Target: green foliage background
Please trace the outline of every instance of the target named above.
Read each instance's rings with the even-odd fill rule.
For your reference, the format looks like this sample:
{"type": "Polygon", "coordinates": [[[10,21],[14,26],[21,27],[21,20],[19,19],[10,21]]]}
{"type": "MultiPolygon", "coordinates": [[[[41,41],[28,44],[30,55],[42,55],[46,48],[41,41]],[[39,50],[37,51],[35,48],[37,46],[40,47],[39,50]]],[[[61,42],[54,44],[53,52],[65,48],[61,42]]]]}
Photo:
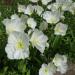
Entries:
{"type": "MultiPolygon", "coordinates": [[[[38,75],[39,68],[40,68],[42,63],[46,63],[50,62],[56,53],[65,54],[69,57],[68,58],[69,62],[73,62],[74,64],[75,60],[75,15],[73,15],[69,12],[65,12],[65,14],[64,14],[66,18],[64,19],[66,20],[62,21],[63,23],[68,24],[68,28],[69,26],[67,33],[65,37],[57,36],[54,35],[53,29],[55,25],[49,25],[48,29],[45,31],[43,32],[49,37],[49,41],[48,41],[50,46],[48,50],[47,48],[44,53],[44,56],[41,55],[40,52],[37,51],[35,47],[34,50],[31,46],[30,49],[30,58],[25,60],[9,60],[6,55],[5,51],[5,47],[7,42],[7,37],[8,37],[6,33],[5,28],[1,21],[6,18],[9,17],[9,19],[11,15],[15,13],[17,13],[19,15],[24,14],[22,13],[19,14],[17,11],[17,5],[18,3],[27,5],[28,4],[30,3],[29,0],[8,0],[8,2],[4,2],[7,0],[0,0],[0,11],[2,14],[2,16],[0,18],[0,75],[38,75]],[[13,2],[10,2],[11,1],[13,2]]],[[[38,24],[39,25],[42,20],[41,17],[37,16],[36,14],[32,14],[32,18],[33,17],[33,15],[36,20],[38,24]]],[[[46,9],[46,8],[44,5],[43,7],[46,9]]],[[[39,4],[40,5],[41,5],[40,1],[39,4]]],[[[74,1],[75,1],[75,0],[72,0],[74,1]]]]}

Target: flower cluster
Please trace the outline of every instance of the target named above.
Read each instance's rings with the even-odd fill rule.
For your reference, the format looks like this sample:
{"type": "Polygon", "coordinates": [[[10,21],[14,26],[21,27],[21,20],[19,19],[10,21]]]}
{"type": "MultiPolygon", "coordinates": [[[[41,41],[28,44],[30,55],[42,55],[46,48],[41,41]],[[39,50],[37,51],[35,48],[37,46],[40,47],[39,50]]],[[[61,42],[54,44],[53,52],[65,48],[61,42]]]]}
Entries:
{"type": "Polygon", "coordinates": [[[52,62],[48,63],[48,65],[46,64],[42,64],[42,65],[39,71],[39,75],[55,75],[53,74],[57,72],[55,71],[58,71],[62,74],[66,73],[66,72],[68,68],[67,61],[67,57],[64,55],[62,55],[56,54],[52,62]]]}
{"type": "Polygon", "coordinates": [[[11,16],[11,19],[5,19],[2,21],[3,23],[6,27],[6,31],[8,35],[8,42],[6,46],[5,50],[9,59],[24,59],[28,57],[29,57],[30,52],[29,51],[30,41],[34,49],[35,46],[41,53],[44,53],[45,48],[47,43],[48,37],[41,31],[36,28],[35,28],[37,24],[33,18],[27,18],[27,22],[24,21],[25,18],[26,20],[26,15],[24,18],[23,15],[20,17],[17,15],[15,14],[11,16]],[[28,33],[24,32],[24,31],[26,28],[27,27],[26,24],[28,24],[28,28],[29,26],[32,30],[31,31],[32,35],[29,34],[29,30],[30,31],[29,29],[28,33]]]}
{"type": "MultiPolygon", "coordinates": [[[[16,14],[11,15],[11,17],[9,18],[4,19],[2,22],[4,25],[6,29],[6,33],[8,34],[8,40],[7,44],[5,48],[5,52],[7,53],[7,57],[10,59],[22,59],[29,58],[30,54],[30,47],[36,48],[39,52],[43,54],[46,49],[46,47],[49,48],[48,38],[51,38],[47,36],[43,31],[47,30],[48,29],[50,28],[47,26],[54,25],[54,29],[53,29],[55,37],[56,36],[65,36],[68,28],[68,25],[63,23],[62,20],[64,21],[65,17],[64,15],[65,11],[68,11],[72,13],[73,15],[75,11],[75,3],[71,0],[56,0],[54,3],[53,0],[30,0],[30,4],[28,5],[24,5],[18,4],[18,12],[23,14],[20,16],[19,16],[16,14]],[[43,20],[39,23],[38,23],[34,16],[31,16],[35,14],[41,18],[43,20]],[[38,2],[42,3],[41,4],[40,6],[38,2]],[[45,5],[45,9],[44,7],[45,5]]],[[[39,75],[53,75],[56,71],[60,71],[62,74],[66,72],[67,70],[67,57],[64,55],[62,55],[56,54],[52,62],[47,65],[48,64],[42,64],[42,65],[39,71],[39,75]]]]}

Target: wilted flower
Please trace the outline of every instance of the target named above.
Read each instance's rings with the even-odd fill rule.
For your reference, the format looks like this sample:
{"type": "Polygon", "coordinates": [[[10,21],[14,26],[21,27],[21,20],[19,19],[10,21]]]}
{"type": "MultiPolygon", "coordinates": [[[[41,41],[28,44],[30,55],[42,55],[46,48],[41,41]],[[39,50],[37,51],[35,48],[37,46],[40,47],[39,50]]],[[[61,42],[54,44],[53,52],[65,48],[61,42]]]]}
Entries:
{"type": "Polygon", "coordinates": [[[31,42],[33,47],[35,46],[41,53],[43,53],[45,49],[47,43],[48,37],[47,36],[43,34],[43,32],[37,29],[35,29],[31,37],[30,42],[31,42]]]}
{"type": "Polygon", "coordinates": [[[12,32],[9,36],[8,38],[8,42],[5,48],[6,54],[7,52],[7,57],[10,59],[24,59],[28,57],[29,57],[29,38],[27,34],[26,33],[16,32],[12,32]]]}

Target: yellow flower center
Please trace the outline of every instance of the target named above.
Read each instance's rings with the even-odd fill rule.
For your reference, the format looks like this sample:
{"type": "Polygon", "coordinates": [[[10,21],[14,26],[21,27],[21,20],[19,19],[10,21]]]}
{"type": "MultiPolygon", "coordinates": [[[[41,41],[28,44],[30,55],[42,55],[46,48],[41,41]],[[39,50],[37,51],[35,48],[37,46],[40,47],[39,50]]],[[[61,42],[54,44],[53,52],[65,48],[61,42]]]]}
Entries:
{"type": "Polygon", "coordinates": [[[34,44],[39,44],[40,43],[39,39],[35,39],[37,38],[33,39],[33,44],[36,45],[34,44]]]}
{"type": "Polygon", "coordinates": [[[45,70],[46,74],[48,71],[47,67],[45,70]]]}
{"type": "Polygon", "coordinates": [[[16,45],[16,48],[19,49],[23,49],[24,48],[24,44],[22,40],[19,40],[16,45]]]}
{"type": "Polygon", "coordinates": [[[45,68],[45,74],[48,75],[48,68],[45,68]]]}
{"type": "Polygon", "coordinates": [[[59,27],[54,31],[58,32],[61,32],[61,29],[59,27]]]}
{"type": "Polygon", "coordinates": [[[51,23],[55,23],[56,22],[56,18],[54,17],[50,19],[49,22],[51,23]]]}

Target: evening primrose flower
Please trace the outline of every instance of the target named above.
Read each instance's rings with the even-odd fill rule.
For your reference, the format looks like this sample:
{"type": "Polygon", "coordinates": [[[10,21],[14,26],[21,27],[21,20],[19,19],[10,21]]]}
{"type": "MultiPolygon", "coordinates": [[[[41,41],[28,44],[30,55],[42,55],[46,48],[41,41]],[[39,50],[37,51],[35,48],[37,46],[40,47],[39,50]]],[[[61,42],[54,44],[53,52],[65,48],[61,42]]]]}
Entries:
{"type": "Polygon", "coordinates": [[[24,14],[31,15],[33,13],[34,9],[34,8],[30,3],[26,8],[24,12],[24,14]]]}
{"type": "Polygon", "coordinates": [[[55,71],[56,73],[56,68],[54,64],[52,63],[47,64],[49,65],[45,64],[42,64],[42,65],[39,71],[39,75],[54,75],[55,71]]]}
{"type": "Polygon", "coordinates": [[[75,14],[75,2],[73,3],[72,4],[69,8],[69,9],[67,10],[73,14],[75,14]]]}
{"type": "Polygon", "coordinates": [[[37,24],[35,20],[32,18],[28,18],[27,23],[29,27],[30,27],[34,30],[37,24]]]}
{"type": "Polygon", "coordinates": [[[71,0],[56,0],[56,3],[61,3],[59,4],[67,3],[68,1],[68,3],[73,1],[71,0]]]}
{"type": "Polygon", "coordinates": [[[47,5],[48,3],[52,1],[53,0],[41,0],[41,1],[43,5],[47,5]]]}
{"type": "Polygon", "coordinates": [[[30,41],[31,42],[33,47],[36,47],[42,54],[44,51],[47,43],[48,37],[47,36],[43,34],[43,32],[37,29],[36,28],[32,34],[30,41]]]}
{"type": "Polygon", "coordinates": [[[44,10],[43,7],[42,7],[38,5],[36,5],[35,7],[34,5],[35,12],[40,16],[44,10]]]}
{"type": "Polygon", "coordinates": [[[47,8],[53,12],[56,12],[54,13],[59,15],[61,19],[64,19],[65,18],[64,13],[64,11],[62,9],[61,4],[57,3],[54,3],[47,6],[47,8]]]}
{"type": "Polygon", "coordinates": [[[58,25],[57,23],[54,29],[54,34],[57,35],[65,36],[66,34],[67,28],[68,30],[68,25],[62,23],[58,23],[58,25]]]}
{"type": "Polygon", "coordinates": [[[67,57],[64,55],[56,54],[53,60],[53,62],[57,68],[57,71],[61,72],[62,74],[66,73],[68,67],[67,62],[67,57]]]}
{"type": "Polygon", "coordinates": [[[29,0],[34,3],[35,3],[39,1],[40,0],[29,0]]]}
{"type": "Polygon", "coordinates": [[[61,73],[61,74],[65,74],[66,73],[68,69],[68,65],[67,64],[63,64],[65,65],[62,65],[58,67],[57,66],[57,71],[61,73]]]}
{"type": "Polygon", "coordinates": [[[26,7],[25,6],[25,5],[18,4],[18,12],[24,12],[26,7]]]}
{"type": "Polygon", "coordinates": [[[59,22],[60,18],[61,18],[60,14],[56,13],[57,12],[45,11],[43,14],[43,19],[44,19],[48,22],[46,23],[54,24],[58,22],[59,22]]]}
{"type": "Polygon", "coordinates": [[[67,3],[69,2],[65,3],[62,5],[62,11],[68,11],[70,7],[72,4],[73,3],[67,3]]]}
{"type": "Polygon", "coordinates": [[[29,57],[29,38],[27,34],[25,33],[17,32],[13,32],[9,35],[8,40],[8,42],[5,48],[5,52],[7,53],[7,57],[10,59],[24,59],[28,57],[29,57]]]}
{"type": "Polygon", "coordinates": [[[2,21],[6,28],[7,35],[8,34],[9,34],[14,31],[23,32],[24,32],[24,31],[26,27],[25,23],[22,19],[18,17],[19,16],[15,14],[11,16],[11,19],[5,19],[2,21]]]}
{"type": "Polygon", "coordinates": [[[53,4],[49,4],[47,7],[49,10],[54,11],[59,11],[61,6],[59,3],[51,3],[53,4]]]}
{"type": "Polygon", "coordinates": [[[31,37],[31,33],[32,34],[34,30],[30,29],[28,31],[28,36],[31,37]]]}
{"type": "Polygon", "coordinates": [[[57,3],[61,5],[61,10],[66,11],[67,11],[72,4],[74,2],[71,0],[56,0],[56,4],[57,3]]]}

